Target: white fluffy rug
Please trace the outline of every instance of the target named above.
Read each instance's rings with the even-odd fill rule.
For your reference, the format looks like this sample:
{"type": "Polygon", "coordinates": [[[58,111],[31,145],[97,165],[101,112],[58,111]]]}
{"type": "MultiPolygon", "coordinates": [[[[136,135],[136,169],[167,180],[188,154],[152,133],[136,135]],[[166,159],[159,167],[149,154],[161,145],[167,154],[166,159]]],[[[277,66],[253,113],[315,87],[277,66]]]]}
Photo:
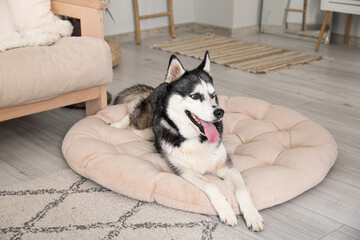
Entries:
{"type": "Polygon", "coordinates": [[[0,187],[0,239],[127,239],[241,239],[234,230],[206,216],[167,208],[154,203],[149,203],[130,199],[104,188],[85,178],[79,176],[71,170],[63,170],[49,176],[10,186],[0,187]]]}

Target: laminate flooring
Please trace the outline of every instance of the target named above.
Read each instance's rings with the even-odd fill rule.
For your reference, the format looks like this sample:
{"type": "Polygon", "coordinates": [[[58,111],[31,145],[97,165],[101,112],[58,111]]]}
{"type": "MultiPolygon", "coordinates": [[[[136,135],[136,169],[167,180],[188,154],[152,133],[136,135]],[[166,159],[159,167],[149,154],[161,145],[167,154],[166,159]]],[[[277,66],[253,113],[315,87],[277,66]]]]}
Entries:
{"type": "MultiPolygon", "coordinates": [[[[245,239],[323,239],[327,240],[342,239],[360,239],[360,91],[360,49],[341,45],[322,45],[318,54],[323,56],[323,60],[312,64],[268,74],[253,74],[213,64],[211,70],[218,93],[233,96],[238,95],[257,98],[298,111],[328,129],[338,143],[339,151],[338,159],[323,182],[314,188],[283,204],[261,211],[265,221],[265,231],[258,233],[253,233],[247,230],[241,216],[237,227],[229,228],[229,231],[235,231],[245,239]]],[[[61,153],[62,140],[69,128],[86,115],[83,110],[65,108],[61,108],[0,123],[0,186],[6,185],[44,176],[68,167],[61,153]]],[[[170,36],[160,36],[142,40],[142,45],[136,45],[134,41],[120,42],[122,57],[120,64],[114,68],[114,77],[107,90],[115,96],[117,92],[138,82],[155,86],[163,81],[171,53],[150,48],[153,44],[169,40],[170,36]]],[[[237,38],[241,40],[310,54],[314,54],[315,42],[262,34],[256,34],[237,38]]],[[[186,68],[190,69],[198,65],[200,61],[189,57],[178,56],[186,68]]],[[[197,35],[194,31],[178,34],[178,38],[185,38],[197,35]]],[[[120,41],[116,36],[111,36],[113,40],[120,41]]]]}

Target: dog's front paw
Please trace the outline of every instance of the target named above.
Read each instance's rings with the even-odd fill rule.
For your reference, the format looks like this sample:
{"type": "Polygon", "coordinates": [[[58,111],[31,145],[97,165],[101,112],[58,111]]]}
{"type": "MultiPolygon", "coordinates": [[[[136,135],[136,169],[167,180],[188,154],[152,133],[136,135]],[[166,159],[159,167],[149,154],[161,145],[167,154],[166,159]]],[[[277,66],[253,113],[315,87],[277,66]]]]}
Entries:
{"type": "Polygon", "coordinates": [[[220,221],[228,225],[232,226],[236,226],[237,224],[237,218],[235,213],[231,207],[229,206],[227,207],[222,207],[222,209],[218,211],[218,216],[219,214],[220,221]]]}
{"type": "Polygon", "coordinates": [[[255,210],[248,213],[243,213],[247,226],[250,230],[255,232],[262,231],[264,227],[264,222],[262,217],[257,210],[255,210]]]}

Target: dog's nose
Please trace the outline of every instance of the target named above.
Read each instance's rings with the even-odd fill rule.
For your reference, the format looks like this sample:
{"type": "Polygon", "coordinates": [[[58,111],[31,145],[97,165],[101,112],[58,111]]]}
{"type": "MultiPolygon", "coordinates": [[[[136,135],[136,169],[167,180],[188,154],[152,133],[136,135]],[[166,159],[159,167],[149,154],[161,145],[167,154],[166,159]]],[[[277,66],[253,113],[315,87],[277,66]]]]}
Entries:
{"type": "Polygon", "coordinates": [[[224,113],[224,110],[220,108],[219,108],[217,109],[213,112],[213,113],[215,117],[219,119],[223,117],[224,113]]]}

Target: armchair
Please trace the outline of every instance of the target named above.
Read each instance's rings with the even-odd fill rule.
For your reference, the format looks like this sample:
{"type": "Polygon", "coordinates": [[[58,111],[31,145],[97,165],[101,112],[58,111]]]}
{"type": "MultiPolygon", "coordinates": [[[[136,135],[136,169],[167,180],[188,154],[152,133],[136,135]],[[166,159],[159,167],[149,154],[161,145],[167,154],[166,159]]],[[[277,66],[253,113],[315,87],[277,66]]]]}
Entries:
{"type": "Polygon", "coordinates": [[[86,115],[91,115],[106,107],[107,103],[106,90],[106,84],[112,80],[112,67],[110,50],[104,39],[103,26],[103,10],[108,7],[108,2],[95,0],[51,0],[51,9],[54,14],[62,15],[80,19],[81,25],[82,37],[69,37],[58,40],[54,45],[46,47],[30,47],[10,50],[0,53],[0,122],[7,120],[48,110],[81,102],[86,102],[86,115]]]}

